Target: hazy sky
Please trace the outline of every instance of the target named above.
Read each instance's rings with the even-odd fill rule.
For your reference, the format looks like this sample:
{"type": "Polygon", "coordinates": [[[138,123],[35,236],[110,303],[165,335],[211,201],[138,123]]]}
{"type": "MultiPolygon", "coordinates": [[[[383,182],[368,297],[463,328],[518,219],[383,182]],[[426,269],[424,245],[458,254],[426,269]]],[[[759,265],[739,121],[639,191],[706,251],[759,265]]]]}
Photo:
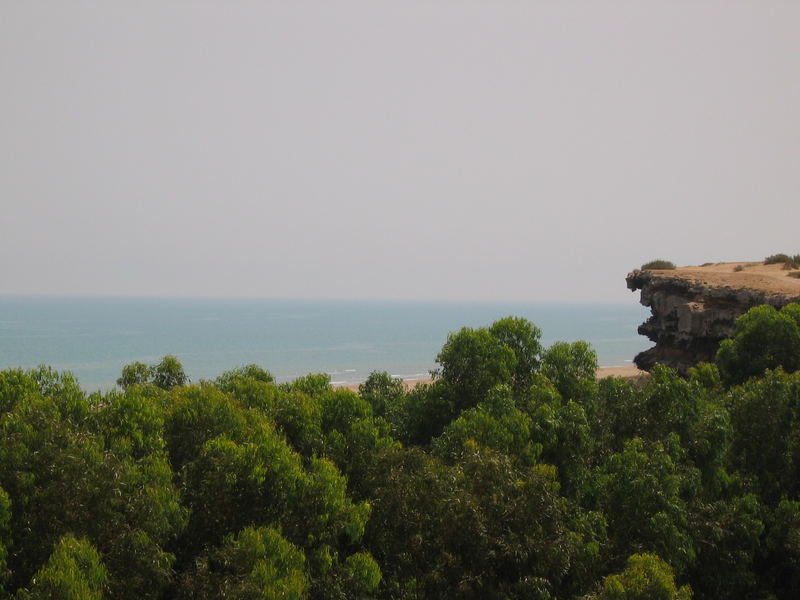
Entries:
{"type": "Polygon", "coordinates": [[[0,4],[0,293],[453,299],[635,301],[624,285],[626,272],[657,256],[682,264],[757,258],[776,252],[800,252],[800,1],[501,1],[435,0],[114,2],[3,0],[0,4]]]}

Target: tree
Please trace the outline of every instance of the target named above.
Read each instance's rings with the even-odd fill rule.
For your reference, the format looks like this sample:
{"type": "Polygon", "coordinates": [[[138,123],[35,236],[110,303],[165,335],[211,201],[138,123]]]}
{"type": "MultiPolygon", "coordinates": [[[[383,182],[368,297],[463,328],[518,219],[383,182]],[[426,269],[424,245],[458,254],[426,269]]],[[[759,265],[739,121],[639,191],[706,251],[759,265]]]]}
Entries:
{"type": "Polygon", "coordinates": [[[774,504],[782,497],[796,498],[800,490],[800,373],[788,374],[779,369],[774,371],[768,371],[763,378],[750,380],[732,389],[727,397],[733,431],[730,452],[733,466],[755,480],[761,499],[769,504],[774,504]]]}
{"type": "Polygon", "coordinates": [[[570,585],[580,558],[586,560],[594,541],[571,528],[571,521],[579,521],[580,517],[568,514],[573,507],[561,496],[556,471],[552,466],[539,464],[531,467],[516,467],[508,457],[490,450],[474,446],[469,448],[459,466],[461,488],[458,493],[470,509],[473,531],[462,532],[475,537],[460,539],[458,549],[470,557],[464,557],[466,572],[462,579],[466,593],[458,594],[466,598],[514,598],[518,599],[562,597],[562,587],[570,585]]]}
{"type": "MultiPolygon", "coordinates": [[[[180,474],[184,503],[191,513],[188,525],[176,546],[181,549],[177,567],[185,571],[204,549],[222,544],[225,538],[249,526],[276,528],[290,542],[303,549],[309,559],[308,568],[313,590],[319,589],[316,584],[338,570],[345,557],[344,551],[360,540],[371,508],[367,502],[353,502],[347,495],[347,480],[329,460],[312,456],[304,459],[291,448],[264,412],[257,409],[246,409],[214,385],[188,387],[171,393],[179,397],[167,421],[168,442],[175,471],[180,474]],[[329,556],[330,560],[318,560],[317,556],[329,556]]],[[[351,397],[369,409],[368,405],[350,392],[351,397]]],[[[305,394],[295,391],[284,393],[289,397],[305,394]]],[[[343,409],[339,416],[351,414],[349,410],[343,409]]]]}
{"type": "MultiPolygon", "coordinates": [[[[543,440],[541,460],[557,467],[563,495],[577,500],[585,491],[585,486],[588,475],[589,461],[593,454],[594,441],[591,437],[591,432],[584,407],[570,400],[546,407],[551,410],[551,420],[547,423],[551,428],[543,440]]],[[[540,421],[535,428],[538,432],[542,429],[540,421]]]]}
{"type": "Polygon", "coordinates": [[[183,367],[179,360],[173,355],[165,355],[162,359],[153,369],[153,383],[158,387],[165,390],[169,390],[175,387],[186,385],[189,380],[184,372],[183,367]]]}
{"type": "Polygon", "coordinates": [[[459,495],[457,469],[446,465],[421,449],[392,447],[382,452],[367,474],[367,487],[371,492],[372,515],[367,524],[363,543],[383,568],[382,597],[393,598],[437,598],[454,597],[449,592],[457,586],[452,582],[465,575],[461,561],[464,550],[459,551],[456,539],[475,539],[475,522],[471,517],[467,508],[468,498],[459,495]]]}
{"type": "Polygon", "coordinates": [[[253,380],[264,383],[274,383],[274,378],[270,372],[253,363],[245,366],[239,367],[222,373],[215,381],[216,385],[225,391],[231,391],[233,383],[238,380],[245,379],[253,380]]]}
{"type": "Polygon", "coordinates": [[[404,444],[424,446],[429,444],[432,438],[439,436],[447,424],[451,422],[458,412],[454,404],[453,396],[446,382],[439,378],[430,384],[419,384],[400,398],[400,402],[387,410],[386,419],[390,424],[394,436],[404,444]]]}
{"type": "Polygon", "coordinates": [[[365,472],[379,450],[396,443],[389,434],[389,425],[382,419],[373,419],[371,405],[352,391],[345,389],[334,389],[321,396],[322,429],[324,436],[324,455],[335,463],[339,470],[347,477],[350,491],[358,493],[365,472]]]}
{"type": "Polygon", "coordinates": [[[619,378],[605,378],[599,382],[597,410],[593,425],[595,429],[594,437],[603,452],[620,451],[625,442],[635,437],[648,442],[666,442],[671,435],[679,436],[680,446],[686,453],[686,457],[702,474],[704,486],[709,489],[719,485],[731,437],[731,428],[728,412],[722,402],[715,369],[711,364],[695,370],[688,380],[679,376],[676,371],[657,364],[643,387],[635,387],[619,378]]]}
{"type": "Polygon", "coordinates": [[[777,598],[781,600],[789,600],[795,598],[800,587],[800,502],[783,499],[769,516],[769,525],[766,536],[764,563],[767,567],[766,575],[777,598]]]}
{"type": "Polygon", "coordinates": [[[376,417],[382,417],[386,415],[387,407],[393,407],[397,405],[405,392],[405,388],[403,382],[400,378],[394,378],[387,372],[372,371],[365,382],[359,385],[359,395],[371,405],[373,413],[376,417]]]}
{"type": "Polygon", "coordinates": [[[593,430],[592,435],[598,455],[597,459],[602,459],[612,453],[621,451],[625,441],[641,435],[640,412],[637,407],[640,403],[641,392],[627,381],[620,377],[604,377],[598,383],[598,391],[594,418],[590,421],[593,430]]]}
{"type": "Polygon", "coordinates": [[[6,583],[10,577],[10,573],[7,567],[8,552],[11,545],[10,534],[11,526],[11,500],[5,491],[0,487],[0,597],[2,597],[6,583]]]}
{"type": "Polygon", "coordinates": [[[111,391],[103,396],[92,416],[94,421],[93,427],[97,434],[104,437],[106,447],[120,456],[129,456],[135,460],[141,460],[154,455],[166,456],[166,447],[164,436],[165,412],[160,402],[155,398],[146,394],[141,388],[131,388],[122,393],[111,391]]]}
{"type": "Polygon", "coordinates": [[[280,388],[285,391],[300,391],[314,398],[327,392],[330,388],[330,375],[326,374],[309,374],[288,383],[281,384],[280,388]]]}
{"type": "Polygon", "coordinates": [[[474,407],[492,387],[502,384],[510,384],[517,367],[517,359],[513,350],[495,337],[486,329],[463,328],[459,332],[449,335],[447,341],[436,358],[437,363],[441,365],[439,373],[452,395],[456,411],[474,407]]]}
{"type": "Polygon", "coordinates": [[[234,397],[245,400],[245,405],[258,408],[271,419],[293,448],[303,456],[309,458],[323,453],[325,442],[322,430],[322,405],[319,398],[313,398],[298,390],[286,391],[258,382],[250,382],[238,387],[234,397]],[[253,399],[256,391],[258,391],[258,400],[253,399]],[[248,387],[246,392],[241,388],[248,387]]]}
{"type": "Polygon", "coordinates": [[[175,473],[180,473],[182,468],[197,457],[206,442],[220,435],[226,435],[235,439],[243,437],[247,428],[246,414],[236,400],[213,385],[202,384],[172,391],[165,419],[164,434],[171,466],[175,473]]]}
{"type": "Polygon", "coordinates": [[[301,502],[304,476],[299,456],[293,453],[268,422],[262,418],[250,423],[247,432],[228,431],[205,441],[184,468],[183,499],[191,514],[188,525],[181,539],[181,560],[184,565],[203,548],[218,545],[225,537],[249,525],[259,526],[277,526],[291,522],[292,507],[301,502]]]}
{"type": "Polygon", "coordinates": [[[451,463],[463,456],[470,443],[475,443],[505,454],[525,465],[533,465],[541,452],[541,444],[534,444],[531,440],[531,418],[515,407],[509,386],[498,386],[488,393],[486,399],[474,407],[463,412],[445,428],[441,436],[433,440],[432,447],[434,454],[451,463]]]}
{"type": "Polygon", "coordinates": [[[459,461],[449,466],[419,449],[388,448],[370,471],[368,479],[372,493],[373,515],[367,526],[365,544],[382,566],[384,574],[384,598],[549,598],[557,595],[563,584],[572,577],[580,547],[592,545],[590,541],[569,527],[566,501],[560,497],[554,468],[543,465],[518,469],[509,457],[469,442],[459,461]]]}
{"type": "Polygon", "coordinates": [[[169,390],[175,387],[186,385],[189,381],[178,358],[173,355],[165,355],[157,365],[149,365],[139,362],[133,362],[123,367],[121,376],[117,381],[117,385],[125,389],[135,385],[141,385],[150,383],[164,390],[169,390]]]}
{"type": "Polygon", "coordinates": [[[556,342],[545,351],[542,361],[542,371],[553,383],[565,400],[572,400],[580,401],[595,394],[595,379],[598,365],[596,353],[589,344],[583,341],[578,341],[573,343],[556,342]]]}
{"type": "Polygon", "coordinates": [[[70,386],[48,385],[52,395],[33,395],[22,398],[0,421],[0,484],[9,495],[15,513],[10,525],[15,550],[8,560],[13,572],[12,587],[24,585],[44,562],[58,540],[67,533],[87,538],[102,555],[108,574],[107,588],[115,598],[157,598],[170,579],[173,556],[164,549],[184,526],[185,517],[160,438],[158,409],[140,398],[116,408],[110,408],[119,395],[85,397],[74,395],[70,386]]]}
{"type": "Polygon", "coordinates": [[[17,600],[101,600],[107,579],[107,574],[96,549],[86,539],[80,539],[68,534],[60,539],[48,561],[34,576],[28,589],[20,589],[16,596],[17,600]]]}
{"type": "Polygon", "coordinates": [[[540,367],[542,348],[540,341],[541,335],[541,330],[526,319],[508,316],[493,323],[489,329],[490,334],[499,342],[513,351],[516,359],[516,366],[513,372],[512,387],[516,398],[521,396],[533,382],[533,377],[540,367]]]}
{"type": "Polygon", "coordinates": [[[695,470],[681,464],[681,450],[677,436],[673,435],[664,442],[647,444],[638,437],[626,442],[622,452],[611,455],[599,473],[597,482],[599,506],[608,518],[608,530],[611,543],[611,558],[618,560],[632,552],[656,552],[682,573],[694,559],[695,551],[689,531],[689,501],[693,498],[700,476],[695,470]]]}
{"type": "Polygon", "coordinates": [[[634,554],[628,558],[625,570],[617,575],[611,575],[605,578],[600,593],[589,597],[598,600],[691,600],[692,592],[689,586],[677,587],[671,567],[658,556],[653,554],[634,554]]]}
{"type": "Polygon", "coordinates": [[[750,378],[762,375],[766,370],[781,367],[787,372],[793,372],[800,369],[800,305],[795,303],[788,305],[779,311],[768,305],[755,306],[736,320],[731,338],[722,342],[716,356],[716,361],[723,379],[729,385],[742,383],[750,378]]]}
{"type": "Polygon", "coordinates": [[[347,597],[363,599],[372,598],[374,593],[377,589],[382,577],[379,565],[369,553],[360,552],[348,556],[343,565],[341,571],[343,576],[339,579],[343,582],[342,588],[347,592],[347,597]]]}
{"type": "Polygon", "coordinates": [[[698,555],[687,573],[693,589],[698,598],[716,599],[721,598],[750,598],[756,596],[757,587],[756,562],[764,528],[762,517],[765,511],[755,494],[730,497],[735,490],[726,490],[726,494],[711,502],[705,501],[695,502],[691,512],[691,532],[698,555]]]}
{"type": "Polygon", "coordinates": [[[41,390],[40,386],[36,379],[32,376],[31,372],[20,369],[8,369],[0,372],[0,415],[9,411],[14,408],[19,401],[24,398],[40,394],[41,390]]]}
{"type": "Polygon", "coordinates": [[[208,600],[271,600],[277,598],[289,600],[301,600],[306,598],[310,582],[305,568],[305,557],[302,551],[282,537],[277,530],[267,527],[246,527],[240,533],[228,535],[219,546],[198,560],[195,572],[184,577],[181,598],[202,598],[208,600]]]}
{"type": "Polygon", "coordinates": [[[121,377],[117,379],[117,385],[125,389],[137,385],[141,385],[152,381],[153,373],[153,367],[137,361],[123,366],[121,377]]]}

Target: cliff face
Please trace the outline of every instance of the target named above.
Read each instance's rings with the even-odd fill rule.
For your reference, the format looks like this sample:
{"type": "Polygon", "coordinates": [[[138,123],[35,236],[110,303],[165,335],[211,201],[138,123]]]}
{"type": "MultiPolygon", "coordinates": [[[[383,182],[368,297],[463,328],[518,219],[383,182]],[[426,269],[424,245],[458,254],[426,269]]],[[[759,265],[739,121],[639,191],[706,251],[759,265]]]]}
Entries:
{"type": "Polygon", "coordinates": [[[633,291],[641,289],[641,304],[651,308],[652,316],[638,328],[638,332],[655,342],[655,346],[637,355],[634,360],[637,367],[648,371],[658,362],[685,372],[697,362],[713,360],[721,341],[731,335],[735,319],[755,305],[766,304],[779,308],[790,302],[800,302],[800,280],[786,277],[787,273],[778,265],[767,266],[756,263],[718,263],[710,268],[694,267],[660,271],[633,271],[626,277],[627,287],[633,291]],[[749,267],[734,271],[739,264],[749,267]]]}

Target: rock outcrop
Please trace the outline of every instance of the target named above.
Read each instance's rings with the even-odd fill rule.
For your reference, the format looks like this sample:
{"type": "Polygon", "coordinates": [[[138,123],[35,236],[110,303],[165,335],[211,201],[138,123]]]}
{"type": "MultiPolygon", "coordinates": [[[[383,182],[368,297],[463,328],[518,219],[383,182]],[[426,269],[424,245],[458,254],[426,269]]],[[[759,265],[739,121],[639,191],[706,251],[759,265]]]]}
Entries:
{"type": "Polygon", "coordinates": [[[713,361],[720,342],[731,335],[735,319],[757,304],[767,304],[779,308],[791,302],[800,302],[800,279],[789,277],[781,265],[764,265],[760,263],[718,263],[701,267],[684,267],[673,270],[632,271],[626,278],[628,289],[641,291],[641,304],[651,308],[652,316],[638,328],[638,332],[655,342],[655,346],[637,355],[633,360],[638,368],[649,371],[655,364],[662,363],[683,373],[700,361],[713,361]]]}

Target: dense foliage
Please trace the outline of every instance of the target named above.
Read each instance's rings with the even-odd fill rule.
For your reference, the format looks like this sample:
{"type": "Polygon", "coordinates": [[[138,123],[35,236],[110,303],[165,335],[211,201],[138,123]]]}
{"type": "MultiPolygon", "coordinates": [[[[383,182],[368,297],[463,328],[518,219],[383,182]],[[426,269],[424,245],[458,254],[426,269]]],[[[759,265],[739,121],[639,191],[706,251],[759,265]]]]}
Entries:
{"type": "Polygon", "coordinates": [[[265,369],[252,365],[191,385],[174,356],[152,366],[135,363],[124,368],[118,391],[85,395],[71,375],[44,368],[0,372],[0,598],[303,599],[533,598],[636,599],[796,598],[800,585],[800,383],[797,340],[799,305],[776,311],[759,307],[741,319],[732,340],[720,350],[719,365],[698,365],[686,379],[661,366],[639,385],[616,377],[595,381],[596,355],[584,341],[541,347],[541,332],[525,319],[505,318],[488,327],[454,332],[443,346],[433,382],[408,391],[386,373],[373,373],[357,392],[332,388],[326,375],[310,375],[280,386],[265,369]]]}
{"type": "Polygon", "coordinates": [[[754,307],[736,321],[732,336],[721,343],[716,359],[724,380],[729,383],[741,383],[751,377],[763,375],[766,370],[780,367],[789,373],[800,369],[800,304],[792,303],[778,310],[768,305],[754,307]]]}

